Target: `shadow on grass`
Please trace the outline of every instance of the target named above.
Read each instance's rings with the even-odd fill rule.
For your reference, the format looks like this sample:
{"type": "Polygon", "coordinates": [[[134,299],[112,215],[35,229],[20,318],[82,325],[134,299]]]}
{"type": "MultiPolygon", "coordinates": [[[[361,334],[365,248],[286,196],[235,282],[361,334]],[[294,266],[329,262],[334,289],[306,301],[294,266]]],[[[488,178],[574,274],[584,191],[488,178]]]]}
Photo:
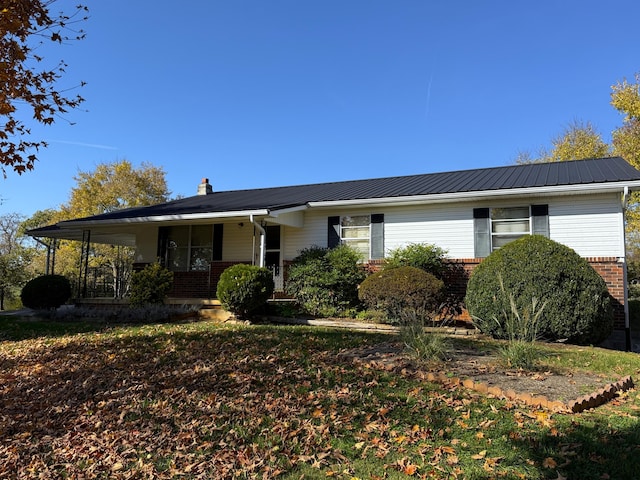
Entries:
{"type": "Polygon", "coordinates": [[[14,315],[0,314],[0,341],[16,341],[40,338],[54,338],[82,333],[101,332],[111,327],[106,322],[97,320],[89,321],[69,321],[49,320],[34,316],[18,316],[14,315]]]}

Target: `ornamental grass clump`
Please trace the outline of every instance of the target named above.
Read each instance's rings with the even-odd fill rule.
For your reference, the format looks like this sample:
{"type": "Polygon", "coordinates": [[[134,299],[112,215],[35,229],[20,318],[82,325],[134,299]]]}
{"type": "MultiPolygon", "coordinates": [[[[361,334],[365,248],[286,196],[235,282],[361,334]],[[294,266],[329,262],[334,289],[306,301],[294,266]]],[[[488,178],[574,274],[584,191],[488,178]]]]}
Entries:
{"type": "Polygon", "coordinates": [[[506,345],[500,347],[499,354],[505,366],[518,369],[534,369],[543,353],[536,344],[539,337],[539,322],[547,302],[540,303],[538,299],[534,297],[528,305],[519,310],[512,294],[506,292],[501,276],[499,276],[501,291],[501,296],[508,299],[509,305],[509,310],[502,310],[500,317],[494,317],[495,322],[503,328],[506,334],[507,341],[506,345]]]}
{"type": "Polygon", "coordinates": [[[399,335],[405,349],[413,358],[419,362],[434,362],[447,360],[452,349],[453,345],[449,338],[445,335],[441,333],[432,331],[426,331],[423,321],[417,320],[415,321],[405,321],[400,328],[399,335]]]}

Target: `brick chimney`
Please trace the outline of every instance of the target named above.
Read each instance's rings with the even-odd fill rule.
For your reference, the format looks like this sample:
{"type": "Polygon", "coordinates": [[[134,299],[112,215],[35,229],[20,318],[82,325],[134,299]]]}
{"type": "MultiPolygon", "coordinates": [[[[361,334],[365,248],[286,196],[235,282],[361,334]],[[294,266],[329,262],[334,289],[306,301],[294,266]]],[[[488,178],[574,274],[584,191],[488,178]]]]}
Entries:
{"type": "Polygon", "coordinates": [[[213,193],[213,189],[210,183],[208,178],[203,178],[201,182],[198,186],[197,194],[200,195],[205,195],[213,193]]]}

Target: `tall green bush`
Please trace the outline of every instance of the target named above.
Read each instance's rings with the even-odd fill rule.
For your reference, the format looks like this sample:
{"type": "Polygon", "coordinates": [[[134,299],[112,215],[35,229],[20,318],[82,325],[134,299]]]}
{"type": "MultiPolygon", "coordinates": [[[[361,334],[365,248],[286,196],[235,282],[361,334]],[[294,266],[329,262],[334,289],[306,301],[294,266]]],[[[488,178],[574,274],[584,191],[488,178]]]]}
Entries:
{"type": "Polygon", "coordinates": [[[131,280],[129,300],[131,306],[139,307],[140,306],[164,304],[164,300],[172,285],[173,281],[173,273],[158,263],[154,263],[148,265],[143,269],[132,274],[131,280]]]}
{"type": "Polygon", "coordinates": [[[335,316],[342,315],[358,305],[358,286],[366,276],[364,271],[359,264],[360,254],[354,249],[347,245],[340,245],[332,249],[314,246],[303,250],[293,261],[288,271],[287,292],[294,297],[304,310],[312,315],[329,316],[335,316]]]}
{"type": "Polygon", "coordinates": [[[605,282],[589,263],[568,247],[539,235],[529,235],[516,240],[493,252],[474,270],[468,283],[466,298],[466,306],[480,330],[497,338],[506,338],[508,334],[504,320],[504,312],[524,311],[535,302],[546,305],[538,318],[538,331],[541,336],[550,340],[566,339],[570,342],[582,344],[598,344],[609,336],[613,328],[613,316],[610,296],[605,282]],[[508,296],[502,293],[509,292],[508,296]]]}
{"type": "Polygon", "coordinates": [[[445,282],[442,298],[442,307],[440,313],[440,324],[446,323],[462,313],[463,297],[455,284],[451,284],[447,282],[460,276],[459,266],[446,261],[447,250],[433,244],[423,243],[412,243],[405,246],[390,250],[383,265],[383,270],[409,266],[417,268],[431,274],[445,282]]]}
{"type": "Polygon", "coordinates": [[[384,311],[392,322],[401,324],[416,323],[423,326],[426,321],[432,320],[439,311],[443,297],[444,283],[433,275],[411,265],[383,270],[369,275],[361,284],[358,292],[360,300],[369,308],[384,311]]]}
{"type": "Polygon", "coordinates": [[[240,318],[247,318],[266,305],[267,301],[274,291],[273,273],[267,268],[243,264],[237,264],[227,268],[221,275],[217,287],[217,297],[223,307],[227,310],[240,318]]]}
{"type": "Polygon", "coordinates": [[[438,278],[442,278],[446,270],[446,265],[444,261],[447,251],[433,244],[421,243],[413,243],[405,246],[390,250],[385,258],[384,269],[409,266],[421,269],[433,275],[438,278]]]}
{"type": "Polygon", "coordinates": [[[41,310],[57,308],[66,302],[71,296],[71,286],[69,281],[66,277],[59,275],[43,275],[30,280],[23,288],[21,292],[21,300],[23,305],[28,308],[41,310]]]}

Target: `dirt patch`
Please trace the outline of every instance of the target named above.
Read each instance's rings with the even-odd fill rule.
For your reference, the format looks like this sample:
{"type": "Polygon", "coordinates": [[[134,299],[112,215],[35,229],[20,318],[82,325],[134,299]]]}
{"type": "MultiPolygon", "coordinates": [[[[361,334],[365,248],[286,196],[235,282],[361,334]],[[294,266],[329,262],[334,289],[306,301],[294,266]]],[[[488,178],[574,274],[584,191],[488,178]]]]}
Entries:
{"type": "Polygon", "coordinates": [[[417,365],[406,353],[401,343],[387,342],[376,346],[342,352],[344,357],[378,368],[408,372],[430,380],[463,385],[479,391],[501,397],[508,398],[555,410],[580,411],[603,404],[614,396],[616,392],[630,388],[633,384],[630,378],[622,379],[613,383],[606,376],[586,372],[540,371],[510,370],[501,365],[498,356],[494,353],[469,348],[459,347],[450,352],[450,358],[446,361],[431,365],[417,365]]]}

